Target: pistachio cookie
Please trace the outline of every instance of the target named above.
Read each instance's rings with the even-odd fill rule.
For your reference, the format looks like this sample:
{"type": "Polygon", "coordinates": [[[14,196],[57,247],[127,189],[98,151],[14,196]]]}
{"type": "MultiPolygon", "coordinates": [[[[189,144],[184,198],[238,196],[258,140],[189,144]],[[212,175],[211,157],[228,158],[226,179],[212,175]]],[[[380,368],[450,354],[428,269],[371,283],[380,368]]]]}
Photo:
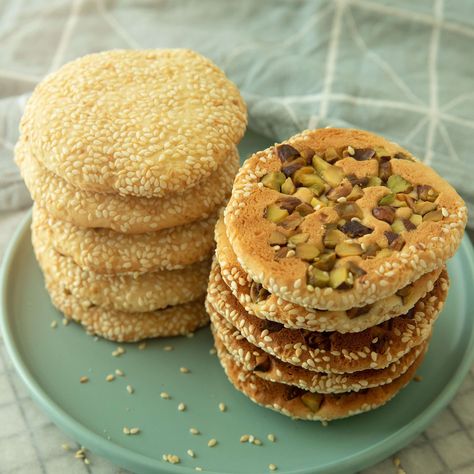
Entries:
{"type": "Polygon", "coordinates": [[[347,129],[322,129],[300,133],[283,143],[254,154],[238,173],[230,201],[225,211],[225,220],[227,235],[239,262],[247,274],[269,292],[286,300],[305,307],[338,311],[365,306],[395,293],[429,272],[443,266],[445,261],[453,255],[461,241],[467,217],[467,211],[463,201],[452,187],[431,169],[415,159],[411,154],[399,146],[371,133],[347,129]]]}
{"type": "Polygon", "coordinates": [[[398,377],[405,373],[421,353],[425,351],[428,343],[425,342],[414,348],[401,358],[383,369],[371,369],[345,374],[336,374],[310,371],[283,361],[265,352],[258,347],[251,344],[230,324],[211,308],[207,302],[207,310],[211,320],[211,328],[215,339],[219,340],[231,356],[244,370],[252,372],[259,377],[263,379],[295,386],[311,392],[326,393],[341,393],[351,391],[357,391],[390,383],[398,377]]]}
{"type": "Polygon", "coordinates": [[[54,306],[65,315],[65,317],[81,324],[88,333],[99,336],[112,341],[123,342],[134,342],[150,338],[178,336],[189,334],[208,324],[209,320],[204,308],[202,299],[195,301],[165,308],[151,312],[141,312],[131,313],[106,309],[89,303],[75,297],[63,287],[58,286],[56,282],[50,279],[49,275],[45,274],[46,287],[54,306]]]}
{"type": "Polygon", "coordinates": [[[209,259],[214,246],[214,227],[216,220],[215,216],[186,225],[142,234],[121,234],[110,229],[80,227],[70,223],[50,216],[42,209],[35,205],[33,209],[33,227],[43,227],[45,232],[50,233],[49,241],[55,250],[64,255],[72,257],[75,263],[84,269],[99,273],[111,274],[137,272],[149,272],[181,269],[189,265],[209,259]]]}
{"type": "Polygon", "coordinates": [[[310,392],[297,387],[262,379],[250,371],[247,371],[233,359],[220,342],[216,340],[216,345],[220,362],[224,369],[229,380],[237,390],[241,391],[254,402],[266,407],[296,419],[328,421],[355,415],[377,408],[383,405],[396,395],[401,389],[409,383],[423,359],[424,353],[420,354],[406,372],[392,382],[384,385],[353,392],[326,394],[310,392]]]}
{"type": "Polygon", "coordinates": [[[15,148],[15,158],[27,187],[34,201],[52,217],[83,227],[101,227],[124,233],[145,233],[182,225],[209,218],[221,207],[230,194],[233,181],[239,166],[239,158],[237,149],[233,147],[224,163],[205,180],[188,190],[182,188],[180,193],[173,193],[164,198],[126,197],[116,194],[107,194],[80,190],[58,176],[50,172],[28,153],[21,139],[15,148]]]}
{"type": "Polygon", "coordinates": [[[53,248],[47,234],[41,231],[42,229],[32,226],[32,241],[37,259],[44,274],[49,276],[49,280],[55,282],[57,286],[70,292],[74,297],[91,305],[124,312],[147,312],[196,300],[204,295],[206,291],[209,269],[209,262],[202,262],[191,265],[182,270],[164,271],[131,274],[109,275],[99,274],[83,269],[75,263],[71,257],[62,255],[53,248]]]}
{"type": "Polygon", "coordinates": [[[410,310],[415,304],[420,299],[433,289],[434,283],[441,274],[442,266],[422,276],[417,280],[389,296],[363,307],[337,311],[319,310],[308,308],[286,301],[279,297],[270,293],[259,283],[254,282],[243,270],[239,263],[226,235],[224,222],[221,217],[217,223],[215,230],[216,248],[216,257],[219,264],[221,276],[234,295],[247,312],[262,319],[266,319],[280,323],[289,328],[298,328],[316,331],[359,332],[397,316],[404,314],[410,310]]]}
{"type": "Polygon", "coordinates": [[[184,49],[164,49],[160,50],[114,50],[88,55],[66,64],[43,80],[35,89],[27,105],[21,124],[21,132],[31,155],[50,171],[71,185],[89,192],[118,193],[123,196],[158,197],[194,187],[201,181],[208,179],[228,157],[242,137],[246,126],[246,107],[237,88],[216,65],[196,52],[184,49]]]}
{"type": "Polygon", "coordinates": [[[357,333],[319,332],[314,331],[287,329],[280,323],[260,319],[247,313],[223,282],[219,272],[218,266],[214,264],[211,273],[208,289],[207,300],[218,313],[231,324],[252,344],[286,362],[317,372],[347,373],[370,369],[382,369],[404,356],[414,347],[418,346],[429,338],[434,323],[440,312],[447,297],[448,285],[448,277],[445,270],[435,284],[433,290],[422,299],[407,313],[357,333]]]}

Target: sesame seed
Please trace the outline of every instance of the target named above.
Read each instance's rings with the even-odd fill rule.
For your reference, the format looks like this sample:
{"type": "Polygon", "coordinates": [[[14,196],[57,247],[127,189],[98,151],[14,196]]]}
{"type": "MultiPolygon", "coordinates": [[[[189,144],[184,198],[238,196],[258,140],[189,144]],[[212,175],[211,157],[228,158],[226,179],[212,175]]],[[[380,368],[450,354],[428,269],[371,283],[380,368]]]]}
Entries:
{"type": "Polygon", "coordinates": [[[224,412],[228,409],[227,408],[225,404],[221,402],[218,406],[220,411],[223,412],[224,412]]]}
{"type": "Polygon", "coordinates": [[[415,380],[413,381],[420,382],[421,382],[423,378],[421,378],[423,377],[419,375],[415,375],[413,379],[415,380]]]}
{"type": "Polygon", "coordinates": [[[124,376],[124,372],[122,370],[118,369],[115,370],[115,375],[118,376],[124,376]]]}
{"type": "Polygon", "coordinates": [[[171,398],[169,394],[166,392],[162,392],[161,391],[160,396],[162,399],[166,399],[166,400],[171,398]]]}
{"type": "Polygon", "coordinates": [[[63,450],[68,451],[71,449],[70,445],[66,443],[63,443],[61,446],[63,450]]]}
{"type": "Polygon", "coordinates": [[[215,347],[213,347],[209,350],[209,354],[211,355],[215,355],[217,352],[215,347]]]}
{"type": "Polygon", "coordinates": [[[139,350],[143,350],[145,349],[147,345],[146,346],[146,342],[142,342],[138,344],[138,348],[139,350]]]}
{"type": "Polygon", "coordinates": [[[249,441],[249,435],[247,434],[245,434],[240,437],[240,443],[244,443],[249,441]]]}
{"type": "Polygon", "coordinates": [[[268,466],[269,470],[271,471],[275,471],[277,470],[277,466],[275,464],[271,463],[268,466]]]}
{"type": "Polygon", "coordinates": [[[129,394],[133,394],[134,393],[134,389],[130,384],[126,386],[126,389],[129,394]]]}
{"type": "Polygon", "coordinates": [[[259,446],[263,445],[262,444],[262,441],[260,439],[256,438],[253,440],[253,444],[259,446]]]}
{"type": "Polygon", "coordinates": [[[130,435],[130,429],[127,427],[123,427],[122,432],[126,435],[130,435]]]}
{"type": "Polygon", "coordinates": [[[181,403],[178,404],[178,410],[181,411],[185,411],[187,407],[186,406],[185,404],[181,402],[181,403]]]}
{"type": "Polygon", "coordinates": [[[115,380],[115,376],[112,374],[108,374],[105,379],[108,382],[114,381],[115,380]]]}
{"type": "Polygon", "coordinates": [[[169,352],[174,350],[174,347],[170,345],[166,345],[168,346],[164,346],[163,349],[165,351],[169,352]]]}
{"type": "Polygon", "coordinates": [[[202,469],[204,468],[197,466],[196,465],[195,470],[200,472],[204,470],[202,469]]]}
{"type": "Polygon", "coordinates": [[[65,318],[62,319],[62,323],[65,327],[66,326],[69,324],[69,319],[65,318]]]}
{"type": "Polygon", "coordinates": [[[189,430],[189,432],[193,435],[200,435],[200,431],[196,428],[192,427],[189,430]]]}
{"type": "Polygon", "coordinates": [[[89,465],[91,464],[89,459],[88,458],[84,458],[83,462],[85,463],[83,464],[89,465]]]}
{"type": "Polygon", "coordinates": [[[172,464],[176,464],[180,463],[180,459],[179,456],[171,454],[163,454],[162,459],[163,457],[163,460],[172,464]]]}
{"type": "Polygon", "coordinates": [[[122,355],[126,352],[124,348],[122,346],[118,346],[112,353],[112,356],[117,357],[121,356],[122,355]]]}
{"type": "Polygon", "coordinates": [[[86,376],[81,376],[79,380],[81,384],[87,383],[89,382],[89,378],[86,376]]]}
{"type": "Polygon", "coordinates": [[[139,429],[141,428],[135,427],[130,429],[130,434],[133,435],[139,434],[141,430],[139,429]]]}
{"type": "Polygon", "coordinates": [[[50,325],[50,326],[52,329],[56,329],[57,327],[57,321],[55,320],[53,320],[50,325]]]}
{"type": "Polygon", "coordinates": [[[190,370],[188,368],[184,367],[180,367],[180,372],[184,374],[186,374],[190,373],[190,370]]]}
{"type": "Polygon", "coordinates": [[[189,449],[188,448],[187,453],[188,455],[193,458],[195,457],[195,454],[193,450],[189,449]]]}
{"type": "Polygon", "coordinates": [[[213,438],[208,441],[208,447],[212,447],[211,448],[216,446],[217,444],[217,440],[213,438]]]}
{"type": "Polygon", "coordinates": [[[271,433],[267,435],[267,439],[272,442],[275,442],[276,440],[276,438],[274,434],[271,433]]]}

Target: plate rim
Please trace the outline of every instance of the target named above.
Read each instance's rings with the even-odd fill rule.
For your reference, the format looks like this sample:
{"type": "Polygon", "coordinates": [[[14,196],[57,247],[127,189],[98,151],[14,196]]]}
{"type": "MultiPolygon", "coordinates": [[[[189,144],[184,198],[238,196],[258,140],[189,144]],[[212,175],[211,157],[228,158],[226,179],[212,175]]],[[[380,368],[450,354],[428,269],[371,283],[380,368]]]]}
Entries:
{"type": "MultiPolygon", "coordinates": [[[[17,346],[12,325],[7,310],[7,292],[10,281],[10,268],[17,254],[20,243],[29,229],[31,221],[32,210],[30,209],[17,227],[6,248],[0,270],[0,327],[6,349],[16,371],[27,388],[32,398],[58,427],[82,444],[92,448],[92,451],[109,459],[114,465],[118,459],[120,465],[128,469],[134,469],[138,466],[147,470],[169,474],[188,474],[195,471],[192,467],[174,465],[169,467],[165,464],[157,466],[160,461],[118,445],[112,441],[104,438],[84,425],[61,408],[40,385],[29,369],[17,346]]],[[[403,447],[425,429],[428,425],[452,399],[462,383],[474,360],[474,322],[473,329],[465,346],[463,358],[446,385],[429,405],[408,423],[379,442],[342,460],[335,460],[322,467],[308,467],[287,472],[293,474],[311,474],[317,472],[334,473],[349,469],[361,469],[372,465],[380,460],[384,459],[403,447]]],[[[468,268],[474,279],[474,253],[472,245],[466,233],[458,252],[464,254],[463,265],[468,268]]],[[[205,471],[211,473],[216,471],[205,471]]]]}

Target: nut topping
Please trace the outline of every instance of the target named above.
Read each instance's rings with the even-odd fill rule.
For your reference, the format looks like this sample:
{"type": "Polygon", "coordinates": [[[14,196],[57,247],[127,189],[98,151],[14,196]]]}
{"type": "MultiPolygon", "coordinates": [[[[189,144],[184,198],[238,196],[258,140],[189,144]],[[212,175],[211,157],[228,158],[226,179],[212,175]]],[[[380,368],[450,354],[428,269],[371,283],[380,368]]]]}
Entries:
{"type": "Polygon", "coordinates": [[[301,260],[311,261],[318,256],[320,252],[316,245],[308,243],[300,243],[302,244],[297,244],[295,249],[296,253],[296,257],[303,259],[301,260]]]}
{"type": "Polygon", "coordinates": [[[299,244],[306,243],[309,237],[309,233],[299,233],[290,237],[288,240],[289,243],[295,246],[299,244]]]}
{"type": "Polygon", "coordinates": [[[316,258],[312,264],[314,267],[320,270],[329,271],[333,268],[336,261],[336,256],[335,252],[331,251],[320,254],[317,258],[316,258]]]}
{"type": "Polygon", "coordinates": [[[439,195],[431,186],[427,185],[420,185],[416,186],[416,192],[419,200],[434,202],[437,198],[439,195]]]}
{"type": "Polygon", "coordinates": [[[281,162],[285,162],[291,160],[300,156],[300,152],[290,145],[286,144],[283,144],[276,146],[276,153],[281,162]]]}
{"type": "Polygon", "coordinates": [[[291,213],[295,210],[297,206],[301,204],[301,200],[297,197],[291,196],[287,196],[285,197],[279,198],[275,203],[278,207],[285,210],[289,213],[291,213]]]}
{"type": "Polygon", "coordinates": [[[296,191],[296,188],[291,178],[289,177],[288,177],[281,186],[281,192],[285,194],[291,195],[292,194],[296,191]]]}
{"type": "Polygon", "coordinates": [[[312,160],[313,165],[316,170],[323,180],[327,182],[330,186],[334,188],[338,186],[344,177],[344,173],[342,169],[325,161],[319,156],[315,155],[312,160]]]}
{"type": "Polygon", "coordinates": [[[252,301],[252,302],[257,303],[262,301],[266,299],[271,294],[264,288],[263,288],[261,284],[254,282],[253,281],[250,287],[250,297],[252,301]]]}
{"type": "Polygon", "coordinates": [[[339,203],[335,205],[335,209],[341,219],[350,219],[356,217],[362,219],[363,215],[362,210],[356,203],[352,202],[347,202],[343,203],[339,203]]]}
{"type": "Polygon", "coordinates": [[[392,175],[388,178],[387,183],[387,185],[392,192],[392,193],[396,193],[409,192],[413,188],[411,184],[409,182],[399,175],[392,175]]]}
{"type": "Polygon", "coordinates": [[[288,177],[292,176],[296,171],[305,166],[306,166],[306,162],[304,158],[300,157],[294,160],[284,163],[281,169],[281,170],[287,178],[288,177]]]}
{"type": "Polygon", "coordinates": [[[287,237],[282,233],[278,231],[272,231],[272,233],[271,233],[268,241],[269,245],[285,245],[287,242],[287,237]]]}
{"type": "Polygon", "coordinates": [[[358,161],[364,161],[369,160],[374,157],[376,153],[373,149],[369,148],[365,148],[363,149],[355,149],[354,151],[353,158],[358,161]]]}
{"type": "Polygon", "coordinates": [[[384,157],[380,159],[379,168],[379,178],[384,181],[388,180],[392,173],[390,161],[390,157],[384,157]]]}
{"type": "Polygon", "coordinates": [[[342,257],[357,256],[362,254],[363,250],[360,244],[354,242],[348,243],[350,242],[343,242],[336,245],[335,250],[336,254],[338,257],[342,257]]]}
{"type": "Polygon", "coordinates": [[[338,244],[343,242],[346,238],[345,234],[339,230],[335,228],[332,228],[328,226],[328,227],[324,235],[323,240],[324,246],[327,248],[335,248],[338,244]]]}
{"type": "Polygon", "coordinates": [[[283,220],[289,216],[288,210],[282,209],[277,205],[275,204],[270,204],[267,208],[265,212],[265,217],[270,221],[276,223],[282,222],[283,220]]]}
{"type": "Polygon", "coordinates": [[[356,220],[352,220],[347,222],[343,225],[340,228],[343,233],[353,238],[360,237],[372,233],[374,230],[366,226],[356,220]]]}
{"type": "Polygon", "coordinates": [[[320,393],[306,392],[301,396],[301,400],[305,406],[309,408],[314,413],[318,412],[324,400],[324,396],[320,393]]]}
{"type": "Polygon", "coordinates": [[[389,206],[384,205],[386,206],[379,206],[373,209],[372,213],[374,217],[390,224],[394,221],[395,217],[395,211],[389,206]]]}
{"type": "Polygon", "coordinates": [[[323,288],[329,285],[329,273],[326,271],[318,269],[313,266],[308,269],[308,283],[314,287],[318,287],[323,288]]]}
{"type": "Polygon", "coordinates": [[[271,172],[262,177],[261,181],[265,187],[279,191],[281,186],[285,180],[285,177],[283,173],[279,172],[271,172]]]}
{"type": "MultiPolygon", "coordinates": [[[[405,242],[402,236],[394,232],[390,231],[386,231],[384,234],[387,239],[388,243],[390,249],[394,250],[399,251],[404,247],[405,242]]],[[[380,255],[382,254],[382,250],[379,254],[380,255]]],[[[389,257],[390,253],[386,255],[389,257]]]]}
{"type": "Polygon", "coordinates": [[[428,213],[423,216],[423,222],[428,221],[432,221],[434,222],[439,221],[443,219],[443,215],[441,210],[435,210],[437,211],[432,211],[428,213]]]}

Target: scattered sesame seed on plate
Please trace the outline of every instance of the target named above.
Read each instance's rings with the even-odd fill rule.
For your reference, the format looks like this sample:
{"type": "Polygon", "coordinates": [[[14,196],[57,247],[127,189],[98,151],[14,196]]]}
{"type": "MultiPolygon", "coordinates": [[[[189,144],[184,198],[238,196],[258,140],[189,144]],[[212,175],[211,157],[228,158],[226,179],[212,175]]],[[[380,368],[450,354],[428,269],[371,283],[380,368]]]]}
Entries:
{"type": "Polygon", "coordinates": [[[193,435],[199,435],[200,433],[200,432],[197,428],[191,427],[189,430],[189,432],[193,435]]]}
{"type": "Polygon", "coordinates": [[[108,374],[105,379],[107,382],[111,382],[115,380],[115,376],[112,374],[108,374]]]}
{"type": "Polygon", "coordinates": [[[122,431],[125,435],[129,435],[130,433],[130,429],[127,427],[123,427],[122,431]]]}
{"type": "Polygon", "coordinates": [[[139,434],[141,430],[137,427],[134,427],[130,429],[130,434],[133,435],[139,434]]]}
{"type": "Polygon", "coordinates": [[[171,398],[169,394],[166,392],[162,392],[161,391],[160,396],[162,399],[166,399],[167,400],[171,398]]]}
{"type": "Polygon", "coordinates": [[[208,441],[208,447],[212,447],[211,448],[216,446],[217,444],[217,440],[213,438],[208,441]]]}
{"type": "Polygon", "coordinates": [[[260,439],[256,438],[253,440],[253,444],[259,446],[263,445],[262,444],[262,441],[260,439]]]}
{"type": "Polygon", "coordinates": [[[70,445],[67,443],[63,443],[61,446],[63,450],[68,451],[71,449],[70,445]]]}
{"type": "Polygon", "coordinates": [[[89,378],[86,376],[81,376],[79,380],[81,384],[83,384],[89,382],[89,378]]]}
{"type": "Polygon", "coordinates": [[[51,328],[53,329],[57,328],[57,321],[55,320],[53,320],[50,325],[51,328]]]}
{"type": "Polygon", "coordinates": [[[275,442],[276,440],[276,438],[274,434],[271,433],[267,435],[267,439],[272,442],[275,442]]]}
{"type": "Polygon", "coordinates": [[[124,348],[122,346],[118,346],[112,353],[112,356],[117,357],[121,356],[122,355],[126,352],[124,348]]]}
{"type": "Polygon", "coordinates": [[[268,465],[269,470],[271,471],[275,471],[277,470],[277,466],[274,464],[272,463],[268,465]]]}
{"type": "Polygon", "coordinates": [[[251,437],[247,434],[245,434],[240,437],[240,442],[243,443],[247,442],[249,441],[249,437],[251,437]]]}
{"type": "Polygon", "coordinates": [[[144,350],[146,347],[146,342],[142,342],[138,344],[138,349],[140,350],[144,350]]]}
{"type": "Polygon", "coordinates": [[[126,388],[126,389],[129,394],[133,394],[134,393],[134,389],[131,385],[127,385],[126,388]]]}
{"type": "Polygon", "coordinates": [[[65,327],[66,326],[69,324],[69,319],[65,318],[62,319],[62,323],[65,327]]]}
{"type": "Polygon", "coordinates": [[[170,345],[166,345],[168,346],[164,346],[163,349],[165,351],[170,352],[168,351],[173,351],[174,349],[174,347],[170,345]]]}
{"type": "Polygon", "coordinates": [[[185,404],[181,402],[181,403],[178,404],[178,410],[181,411],[185,411],[187,407],[186,406],[185,404]]]}
{"type": "Polygon", "coordinates": [[[180,372],[184,374],[186,374],[190,373],[190,370],[188,368],[184,367],[180,367],[180,372]]]}
{"type": "Polygon", "coordinates": [[[189,456],[194,458],[195,456],[195,454],[193,450],[189,449],[188,448],[187,453],[189,456]]]}
{"type": "Polygon", "coordinates": [[[211,355],[215,355],[217,352],[215,347],[213,347],[209,350],[209,354],[211,355]]]}
{"type": "Polygon", "coordinates": [[[196,465],[195,470],[200,472],[204,470],[202,469],[204,468],[197,466],[196,465]]]}
{"type": "Polygon", "coordinates": [[[227,410],[227,406],[223,403],[221,401],[218,406],[220,411],[223,412],[225,412],[227,410]]]}

